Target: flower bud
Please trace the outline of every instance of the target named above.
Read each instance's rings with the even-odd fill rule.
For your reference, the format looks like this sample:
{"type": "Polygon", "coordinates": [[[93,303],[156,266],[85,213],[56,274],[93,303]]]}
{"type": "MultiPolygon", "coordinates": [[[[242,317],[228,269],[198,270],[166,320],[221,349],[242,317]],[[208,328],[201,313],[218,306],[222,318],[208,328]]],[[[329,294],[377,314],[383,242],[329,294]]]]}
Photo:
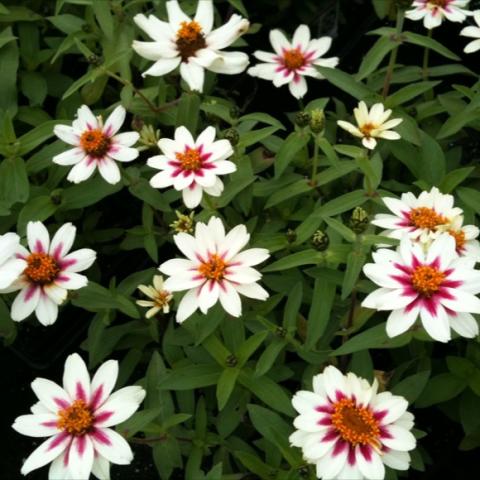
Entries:
{"type": "Polygon", "coordinates": [[[192,233],[194,229],[194,213],[193,211],[188,215],[181,214],[179,211],[176,211],[177,220],[173,221],[169,227],[177,233],[192,233]]]}
{"type": "Polygon", "coordinates": [[[311,119],[311,115],[310,113],[305,111],[300,111],[302,112],[297,112],[295,116],[295,122],[297,126],[302,128],[308,126],[310,123],[311,119]]]}
{"type": "Polygon", "coordinates": [[[239,135],[238,131],[234,128],[230,128],[226,130],[225,129],[224,135],[223,133],[224,138],[230,142],[232,146],[234,146],[238,144],[240,136],[239,135]]]}
{"type": "Polygon", "coordinates": [[[311,112],[310,127],[313,133],[317,133],[316,134],[320,133],[324,130],[325,124],[325,116],[323,111],[324,110],[316,109],[311,112]]]}
{"type": "Polygon", "coordinates": [[[354,232],[358,234],[363,233],[369,224],[369,220],[367,212],[361,207],[356,207],[353,211],[351,217],[349,221],[349,226],[354,232]]]}
{"type": "Polygon", "coordinates": [[[155,129],[152,125],[142,125],[140,132],[140,137],[139,142],[148,147],[156,147],[161,136],[161,132],[159,129],[155,129]]]}
{"type": "Polygon", "coordinates": [[[314,247],[319,251],[324,251],[328,248],[330,241],[328,235],[324,232],[320,230],[317,230],[313,235],[311,241],[314,247]]]}
{"type": "Polygon", "coordinates": [[[295,230],[289,228],[286,232],[286,236],[288,243],[293,243],[296,241],[297,237],[295,230]]]}

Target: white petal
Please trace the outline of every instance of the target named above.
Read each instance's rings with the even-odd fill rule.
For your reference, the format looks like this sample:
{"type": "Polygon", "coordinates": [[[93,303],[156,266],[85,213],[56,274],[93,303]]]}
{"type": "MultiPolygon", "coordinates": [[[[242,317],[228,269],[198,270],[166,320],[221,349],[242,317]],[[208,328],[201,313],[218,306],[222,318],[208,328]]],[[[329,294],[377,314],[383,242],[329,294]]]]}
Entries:
{"type": "Polygon", "coordinates": [[[57,260],[63,258],[70,250],[74,242],[76,234],[76,227],[72,223],[68,222],[63,225],[57,231],[53,237],[49,250],[49,253],[57,260]]]}
{"type": "Polygon", "coordinates": [[[199,0],[197,7],[197,10],[195,15],[194,20],[201,25],[203,34],[209,34],[213,26],[214,18],[214,12],[213,5],[211,0],[199,0]]]}
{"type": "Polygon", "coordinates": [[[438,304],[436,308],[435,314],[431,313],[428,309],[424,307],[420,309],[420,314],[423,326],[429,335],[434,339],[441,342],[448,342],[451,338],[449,323],[447,314],[442,306],[438,304]]]}
{"type": "Polygon", "coordinates": [[[266,64],[258,64],[248,69],[247,72],[251,76],[260,78],[268,81],[272,81],[276,75],[277,64],[270,64],[264,63],[266,64]]]}
{"type": "Polygon", "coordinates": [[[387,334],[390,338],[397,336],[407,331],[415,322],[418,317],[419,313],[419,307],[415,307],[410,309],[403,309],[393,310],[389,316],[387,320],[386,328],[387,334]]]}
{"type": "Polygon", "coordinates": [[[290,50],[292,47],[288,41],[283,33],[279,30],[271,30],[269,36],[272,46],[277,54],[283,57],[283,50],[290,50]]]}
{"type": "Polygon", "coordinates": [[[129,162],[134,160],[138,157],[139,153],[137,149],[120,145],[121,144],[116,144],[110,148],[108,152],[108,156],[118,161],[125,162],[129,162]]]}
{"type": "Polygon", "coordinates": [[[225,24],[209,33],[206,37],[206,42],[208,47],[214,50],[220,50],[229,46],[239,38],[243,34],[249,30],[249,21],[234,13],[225,24]]]}
{"type": "Polygon", "coordinates": [[[113,389],[117,380],[119,367],[118,362],[114,360],[108,360],[98,368],[91,382],[91,406],[94,411],[98,409],[105,401],[109,396],[113,389]]]}
{"type": "Polygon", "coordinates": [[[231,315],[235,317],[239,317],[242,312],[241,300],[236,290],[229,281],[223,281],[222,287],[224,287],[220,289],[220,302],[225,311],[231,315]]]}
{"type": "Polygon", "coordinates": [[[43,290],[46,295],[54,302],[58,305],[63,304],[67,298],[68,293],[67,290],[53,283],[48,285],[43,286],[43,290]]]}
{"type": "Polygon", "coordinates": [[[93,113],[90,108],[86,105],[82,105],[77,111],[77,118],[76,123],[80,131],[96,129],[100,126],[97,118],[93,113]]]}
{"type": "Polygon", "coordinates": [[[233,263],[239,263],[245,266],[253,266],[263,262],[269,258],[270,254],[267,249],[259,248],[250,248],[252,249],[245,250],[238,254],[233,257],[230,261],[233,263]]]}
{"type": "Polygon", "coordinates": [[[64,389],[55,383],[47,379],[40,378],[36,378],[31,385],[33,391],[43,406],[47,408],[51,412],[57,414],[58,411],[69,406],[72,400],[64,389]]]}
{"type": "Polygon", "coordinates": [[[187,62],[182,62],[180,66],[180,74],[183,79],[187,84],[191,90],[201,92],[203,91],[204,77],[204,69],[200,66],[192,61],[187,62]]]}
{"type": "Polygon", "coordinates": [[[42,291],[37,305],[35,311],[36,316],[39,321],[42,325],[47,326],[51,325],[56,322],[58,315],[58,305],[47,295],[42,291]]]}
{"type": "Polygon", "coordinates": [[[182,190],[182,194],[184,203],[187,208],[192,209],[196,208],[200,204],[202,197],[203,191],[202,187],[198,184],[192,184],[193,186],[188,187],[182,190]]]}
{"type": "Polygon", "coordinates": [[[97,162],[92,158],[87,156],[73,167],[68,174],[67,179],[73,183],[77,184],[88,179],[94,172],[97,166],[97,162]]]}
{"type": "Polygon", "coordinates": [[[372,449],[371,450],[371,456],[369,460],[365,459],[365,458],[361,452],[359,447],[357,447],[356,460],[358,467],[361,472],[367,479],[372,480],[383,480],[385,477],[385,468],[383,463],[379,454],[372,449]]]}
{"type": "Polygon", "coordinates": [[[382,438],[382,443],[392,450],[404,451],[408,451],[413,450],[416,446],[416,440],[412,433],[404,428],[398,426],[393,424],[385,427],[388,432],[392,438],[382,438]]]}
{"type": "Polygon", "coordinates": [[[96,428],[100,427],[103,428],[119,424],[132,416],[138,409],[145,396],[146,393],[144,389],[138,386],[129,386],[121,389],[112,394],[103,404],[103,405],[96,410],[95,415],[96,419],[95,424],[96,428]]]}
{"type": "Polygon", "coordinates": [[[113,430],[109,428],[101,429],[97,429],[90,435],[97,453],[112,463],[116,464],[125,465],[131,463],[133,458],[133,454],[127,442],[123,437],[113,430]]]}
{"type": "Polygon", "coordinates": [[[455,331],[460,335],[467,338],[473,338],[478,335],[479,331],[478,323],[472,315],[468,313],[457,313],[455,316],[451,315],[449,319],[451,328],[455,331]]]}
{"type": "Polygon", "coordinates": [[[78,146],[80,143],[80,138],[77,132],[73,127],[65,125],[56,125],[54,128],[54,132],[56,136],[66,143],[71,145],[78,146]]]}
{"type": "Polygon", "coordinates": [[[179,303],[176,316],[176,321],[181,324],[184,321],[194,313],[198,308],[197,289],[192,289],[187,292],[179,303]]]}
{"type": "Polygon", "coordinates": [[[237,225],[227,234],[225,238],[225,242],[223,248],[225,248],[225,260],[229,261],[246,246],[250,239],[250,236],[245,226],[243,225],[237,225]]]}
{"type": "Polygon", "coordinates": [[[307,92],[308,86],[307,88],[307,83],[304,77],[302,76],[298,76],[298,77],[293,79],[289,84],[289,89],[292,95],[297,99],[303,98],[303,97],[307,92]]]}
{"type": "Polygon", "coordinates": [[[12,320],[17,321],[21,321],[28,317],[36,308],[40,299],[41,292],[41,288],[35,285],[30,285],[24,287],[16,297],[12,305],[11,310],[11,314],[12,320]]]}
{"type": "Polygon", "coordinates": [[[249,63],[249,59],[248,55],[242,52],[220,52],[217,59],[216,59],[206,68],[213,72],[221,74],[234,75],[238,74],[244,71],[247,67],[249,63]]]}
{"type": "Polygon", "coordinates": [[[74,437],[69,449],[68,456],[68,469],[72,476],[72,479],[89,479],[92,468],[94,459],[94,447],[89,435],[80,436],[74,437]]]}
{"type": "Polygon", "coordinates": [[[99,455],[94,458],[94,462],[92,468],[92,474],[99,480],[110,480],[110,462],[101,456],[99,455]]]}
{"type": "Polygon", "coordinates": [[[126,111],[123,106],[119,105],[113,111],[106,120],[103,128],[103,132],[109,137],[111,137],[119,131],[125,120],[126,115],[126,111]]]}
{"type": "Polygon", "coordinates": [[[101,175],[108,183],[113,184],[120,182],[121,176],[119,168],[115,161],[107,157],[103,158],[98,164],[98,168],[101,175]]]}
{"type": "Polygon", "coordinates": [[[70,435],[66,434],[62,432],[50,438],[41,444],[26,460],[21,469],[21,474],[26,475],[32,471],[41,467],[49,463],[61,454],[66,448],[70,440],[70,435]]]}
{"type": "Polygon", "coordinates": [[[181,22],[190,22],[191,20],[183,11],[180,7],[177,0],[170,0],[166,2],[167,13],[170,25],[176,30],[180,27],[181,22]]]}
{"type": "Polygon", "coordinates": [[[39,253],[47,253],[49,249],[50,239],[48,231],[42,222],[36,221],[30,221],[27,225],[27,236],[29,248],[32,253],[36,252],[39,253]]]}
{"type": "Polygon", "coordinates": [[[235,288],[239,294],[243,295],[249,298],[261,300],[265,300],[269,297],[269,293],[257,283],[253,283],[249,284],[240,284],[235,286],[235,288]]]}
{"type": "Polygon", "coordinates": [[[13,282],[20,278],[21,275],[27,266],[26,260],[13,258],[9,260],[0,265],[0,289],[4,289],[11,286],[13,282]]]}
{"type": "Polygon", "coordinates": [[[112,141],[113,143],[122,145],[127,147],[131,147],[139,140],[140,136],[141,135],[137,132],[126,132],[115,135],[113,138],[112,136],[112,141]]]}
{"type": "Polygon", "coordinates": [[[90,376],[84,360],[77,354],[75,353],[68,356],[65,363],[63,379],[63,387],[72,399],[81,399],[88,403],[90,400],[90,376]]]}
{"type": "Polygon", "coordinates": [[[60,276],[54,282],[61,287],[68,290],[76,290],[84,287],[88,284],[88,280],[86,276],[76,273],[72,271],[65,271],[67,272],[62,272],[60,276]]]}
{"type": "Polygon", "coordinates": [[[297,48],[303,51],[307,49],[309,45],[310,39],[310,31],[308,25],[299,25],[293,35],[292,44],[293,48],[297,48]]]}
{"type": "Polygon", "coordinates": [[[46,437],[54,435],[58,433],[58,429],[56,425],[58,419],[57,415],[50,413],[43,413],[45,414],[23,415],[16,418],[12,428],[23,435],[34,437],[46,437]]]}
{"type": "Polygon", "coordinates": [[[396,470],[408,470],[410,465],[410,454],[407,452],[392,450],[383,453],[382,459],[385,465],[396,470]]]}
{"type": "Polygon", "coordinates": [[[52,159],[53,162],[59,165],[66,166],[77,164],[79,162],[86,156],[85,152],[80,148],[76,147],[66,151],[60,154],[54,156],[52,159]]]}
{"type": "Polygon", "coordinates": [[[88,269],[92,265],[96,258],[96,252],[92,250],[87,248],[83,248],[72,252],[63,258],[60,264],[62,270],[69,273],[72,272],[79,272],[88,269]]]}
{"type": "Polygon", "coordinates": [[[150,68],[145,71],[142,75],[144,77],[148,75],[155,76],[163,76],[177,68],[181,61],[181,57],[176,57],[174,58],[163,58],[156,61],[150,68]]]}

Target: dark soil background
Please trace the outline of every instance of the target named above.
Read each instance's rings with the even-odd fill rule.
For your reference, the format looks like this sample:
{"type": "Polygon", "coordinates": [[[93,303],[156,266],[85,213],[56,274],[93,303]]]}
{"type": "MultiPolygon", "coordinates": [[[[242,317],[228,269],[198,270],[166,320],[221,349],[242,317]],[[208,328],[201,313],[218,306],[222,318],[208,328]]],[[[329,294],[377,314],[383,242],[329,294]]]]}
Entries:
{"type": "MultiPolygon", "coordinates": [[[[69,307],[54,326],[45,328],[30,320],[20,326],[17,338],[12,346],[0,349],[0,363],[3,367],[2,414],[0,418],[2,437],[2,454],[0,458],[0,480],[21,480],[20,468],[22,461],[42,441],[19,435],[10,428],[17,415],[29,413],[29,408],[36,400],[30,388],[31,381],[39,376],[61,383],[64,361],[67,355],[78,350],[81,342],[85,337],[90,314],[69,307]]],[[[267,32],[272,28],[282,28],[291,34],[299,23],[309,23],[313,36],[332,35],[333,46],[328,56],[340,56],[340,69],[350,72],[356,72],[364,54],[377,38],[365,35],[367,31],[392,23],[377,19],[369,0],[295,0],[278,2],[285,8],[279,9],[275,0],[250,1],[244,0],[253,22],[264,23],[260,33],[247,37],[251,52],[256,49],[270,50],[267,32]]],[[[479,454],[478,450],[467,452],[458,452],[458,445],[463,437],[461,427],[447,418],[438,408],[415,411],[418,428],[428,432],[428,437],[420,442],[428,451],[432,461],[425,472],[409,472],[408,479],[463,479],[476,478],[479,454]]],[[[284,113],[298,110],[298,104],[285,88],[275,89],[271,83],[254,79],[245,74],[234,77],[219,76],[219,89],[237,98],[241,107],[247,101],[247,111],[265,111],[284,120],[284,113]]],[[[112,480],[153,480],[159,478],[153,465],[149,447],[134,445],[135,459],[131,467],[112,467],[112,480]]],[[[435,31],[435,38],[460,55],[467,39],[457,36],[461,27],[447,22],[435,31]]],[[[327,83],[310,81],[305,103],[314,98],[334,95],[345,100],[348,106],[353,107],[356,100],[347,97],[327,83]]],[[[421,65],[423,51],[419,48],[400,48],[399,63],[421,65]]],[[[47,480],[48,466],[27,476],[32,480],[47,480]]],[[[134,203],[126,191],[116,196],[115,205],[109,205],[115,210],[124,196],[130,206],[134,203]]],[[[420,23],[406,20],[406,29],[425,33],[420,23]]],[[[477,66],[474,57],[462,55],[467,66],[475,71],[477,66]]],[[[471,9],[480,8],[480,0],[473,0],[471,9]]],[[[432,54],[432,63],[442,60],[432,54]]],[[[107,200],[101,209],[109,209],[107,200]]],[[[54,6],[54,1],[42,3],[54,6]]],[[[114,266],[109,264],[111,271],[115,271],[114,266]]],[[[126,262],[134,267],[136,262],[126,262]]],[[[178,479],[184,478],[179,471],[178,479]]],[[[225,7],[225,16],[230,11],[225,7]]],[[[452,76],[447,81],[456,81],[452,76]]]]}

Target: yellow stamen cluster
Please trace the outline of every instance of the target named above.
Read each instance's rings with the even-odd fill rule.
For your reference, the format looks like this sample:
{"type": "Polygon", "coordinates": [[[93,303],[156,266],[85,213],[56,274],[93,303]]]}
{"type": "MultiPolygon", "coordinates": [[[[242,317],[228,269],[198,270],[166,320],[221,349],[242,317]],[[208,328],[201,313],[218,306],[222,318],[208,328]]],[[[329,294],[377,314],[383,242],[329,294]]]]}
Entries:
{"type": "Polygon", "coordinates": [[[198,269],[199,273],[204,277],[211,280],[219,281],[223,279],[227,265],[223,259],[216,254],[210,256],[208,261],[200,265],[198,269]]]}
{"type": "Polygon", "coordinates": [[[86,130],[81,136],[80,140],[80,144],[83,150],[88,154],[94,157],[102,157],[108,152],[111,142],[110,138],[104,134],[101,129],[86,130]]]}
{"type": "Polygon", "coordinates": [[[57,427],[61,430],[73,435],[79,436],[83,435],[89,431],[93,425],[94,419],[93,413],[84,400],[78,399],[73,402],[70,406],[60,411],[58,415],[57,427]]]}
{"type": "Polygon", "coordinates": [[[300,50],[297,47],[296,49],[292,49],[285,52],[283,60],[284,65],[290,70],[295,70],[304,66],[306,62],[304,56],[300,50]]]}
{"type": "Polygon", "coordinates": [[[333,426],[339,434],[343,440],[354,446],[359,445],[371,445],[375,447],[379,446],[380,429],[379,424],[372,411],[368,408],[357,406],[353,399],[344,398],[333,405],[334,411],[331,418],[333,426]]]}
{"type": "Polygon", "coordinates": [[[412,285],[415,290],[425,297],[429,298],[440,289],[440,287],[445,278],[445,274],[434,267],[425,265],[423,265],[415,268],[411,276],[412,285]]]}
{"type": "Polygon", "coordinates": [[[32,282],[40,284],[48,284],[53,282],[60,272],[60,268],[53,257],[45,253],[32,253],[27,258],[27,267],[23,272],[32,282]]]}
{"type": "Polygon", "coordinates": [[[438,214],[434,209],[426,207],[418,207],[411,210],[410,215],[410,220],[411,224],[418,228],[427,229],[434,229],[438,226],[446,223],[447,219],[441,215],[438,214]]]}
{"type": "Polygon", "coordinates": [[[461,251],[464,247],[466,242],[466,239],[464,231],[460,230],[455,230],[451,229],[447,232],[455,239],[456,245],[456,249],[461,251]]]}
{"type": "Polygon", "coordinates": [[[186,151],[182,153],[176,153],[176,158],[181,164],[183,170],[196,171],[200,169],[202,165],[202,161],[200,152],[196,149],[186,149],[186,151]]]}
{"type": "Polygon", "coordinates": [[[182,22],[180,28],[177,32],[177,39],[176,41],[177,49],[183,61],[187,61],[189,57],[194,56],[197,51],[206,47],[206,42],[203,34],[201,25],[195,21],[191,21],[189,22],[182,22]]]}

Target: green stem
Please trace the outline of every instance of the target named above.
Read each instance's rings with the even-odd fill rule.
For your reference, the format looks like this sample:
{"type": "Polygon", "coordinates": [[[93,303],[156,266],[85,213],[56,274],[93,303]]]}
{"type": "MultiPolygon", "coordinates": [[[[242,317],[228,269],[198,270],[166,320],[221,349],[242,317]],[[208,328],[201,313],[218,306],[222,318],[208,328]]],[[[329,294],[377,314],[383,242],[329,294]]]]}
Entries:
{"type": "Polygon", "coordinates": [[[102,68],[105,74],[116,80],[120,83],[131,88],[145,103],[153,113],[159,113],[175,105],[179,102],[179,99],[176,99],[170,102],[168,102],[159,107],[154,104],[138,89],[128,80],[122,78],[118,75],[111,71],[105,68],[102,68]]]}
{"type": "Polygon", "coordinates": [[[404,20],[404,12],[402,9],[398,9],[397,13],[396,22],[396,31],[394,41],[397,42],[397,45],[391,52],[383,87],[382,94],[383,98],[386,98],[388,95],[393,73],[396,63],[397,56],[400,43],[400,36],[402,32],[404,20]]]}
{"type": "MultiPolygon", "coordinates": [[[[428,76],[429,74],[428,70],[429,62],[430,49],[429,47],[425,47],[423,56],[422,71],[422,76],[424,81],[428,80],[428,76]]],[[[433,33],[433,29],[428,30],[428,36],[431,40],[433,33]]]]}
{"type": "Polygon", "coordinates": [[[319,149],[318,138],[318,134],[314,134],[314,153],[312,163],[311,185],[314,186],[316,185],[316,178],[318,166],[318,157],[319,149]]]}

